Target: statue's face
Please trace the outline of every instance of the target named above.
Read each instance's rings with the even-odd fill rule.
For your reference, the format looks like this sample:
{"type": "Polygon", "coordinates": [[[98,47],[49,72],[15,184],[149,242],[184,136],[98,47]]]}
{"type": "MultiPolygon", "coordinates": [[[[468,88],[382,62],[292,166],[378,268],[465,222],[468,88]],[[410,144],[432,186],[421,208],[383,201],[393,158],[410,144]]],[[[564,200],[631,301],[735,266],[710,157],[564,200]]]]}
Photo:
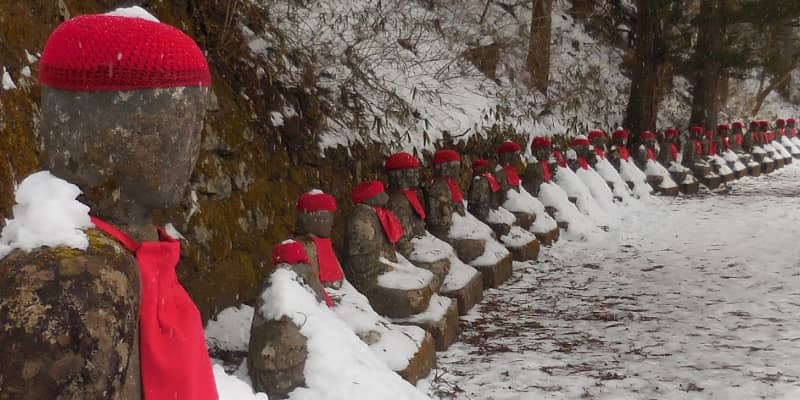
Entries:
{"type": "Polygon", "coordinates": [[[460,161],[451,161],[434,166],[434,173],[437,175],[446,177],[457,178],[460,174],[460,161]]]}
{"type": "Polygon", "coordinates": [[[183,196],[199,153],[205,106],[206,89],[196,87],[100,92],[75,92],[43,87],[40,131],[47,156],[44,163],[54,174],[79,185],[92,206],[113,207],[116,201],[131,202],[147,209],[175,207],[183,196]]]}
{"type": "Polygon", "coordinates": [[[732,130],[732,134],[741,134],[742,132],[742,128],[740,128],[736,127],[738,128],[733,128],[732,130]]]}
{"type": "Polygon", "coordinates": [[[403,169],[390,171],[386,172],[389,178],[389,183],[391,186],[403,189],[413,189],[419,187],[419,173],[418,169],[408,168],[410,169],[403,169]]]}
{"type": "Polygon", "coordinates": [[[603,148],[605,144],[605,139],[602,137],[596,137],[592,139],[591,143],[594,147],[603,148]]]}
{"type": "Polygon", "coordinates": [[[787,122],[786,126],[789,128],[793,128],[795,127],[795,123],[794,121],[791,121],[787,122]]]}
{"type": "Polygon", "coordinates": [[[382,192],[364,201],[364,204],[377,207],[384,207],[388,204],[389,196],[386,192],[382,192]]]}
{"type": "Polygon", "coordinates": [[[729,136],[729,131],[727,130],[720,130],[718,133],[718,135],[722,137],[726,137],[729,136]]]}
{"type": "Polygon", "coordinates": [[[536,158],[540,161],[545,162],[547,162],[552,152],[552,150],[549,146],[547,147],[538,147],[533,149],[533,153],[536,158]]]}
{"type": "Polygon", "coordinates": [[[653,138],[648,138],[650,139],[645,139],[643,142],[646,146],[652,148],[655,146],[656,140],[653,138]]]}
{"type": "Polygon", "coordinates": [[[522,164],[521,152],[517,151],[515,152],[511,152],[503,153],[498,155],[498,160],[501,165],[511,165],[518,166],[522,164]]]}
{"type": "Polygon", "coordinates": [[[573,150],[580,156],[584,156],[587,154],[588,150],[588,146],[586,145],[575,145],[571,147],[573,148],[573,150]]]}
{"type": "Polygon", "coordinates": [[[626,146],[627,144],[627,138],[619,137],[615,138],[614,137],[614,141],[615,145],[620,146],[626,146]]]}
{"type": "Polygon", "coordinates": [[[322,238],[326,238],[330,237],[334,223],[335,212],[325,211],[307,212],[299,211],[298,210],[296,220],[296,233],[302,235],[308,235],[322,238]]]}

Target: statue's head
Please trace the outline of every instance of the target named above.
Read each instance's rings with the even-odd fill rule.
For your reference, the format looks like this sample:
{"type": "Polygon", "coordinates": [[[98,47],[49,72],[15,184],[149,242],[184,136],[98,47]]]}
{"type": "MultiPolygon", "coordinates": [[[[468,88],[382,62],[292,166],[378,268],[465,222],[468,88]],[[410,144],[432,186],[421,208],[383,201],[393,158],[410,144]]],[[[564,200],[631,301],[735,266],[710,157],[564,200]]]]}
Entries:
{"type": "Polygon", "coordinates": [[[40,131],[46,155],[43,164],[55,174],[80,186],[91,206],[100,213],[130,204],[149,210],[176,206],[183,196],[199,153],[205,108],[205,100],[210,82],[210,72],[204,55],[192,39],[172,26],[144,19],[104,15],[86,15],[66,21],[55,30],[47,41],[41,58],[40,79],[43,86],[40,131]]]}
{"type": "Polygon", "coordinates": [[[378,180],[373,180],[371,181],[367,181],[360,184],[354,188],[351,194],[351,198],[354,204],[358,204],[360,203],[375,207],[385,207],[389,201],[389,197],[382,182],[378,180]]]}
{"type": "Polygon", "coordinates": [[[622,128],[619,128],[612,133],[612,140],[616,146],[621,146],[625,147],[627,144],[629,133],[628,131],[622,128]]]}
{"type": "Polygon", "coordinates": [[[743,123],[739,121],[736,121],[731,124],[731,134],[739,134],[743,133],[743,123]]]}
{"type": "Polygon", "coordinates": [[[536,157],[539,162],[548,162],[549,159],[552,152],[552,145],[551,141],[548,137],[544,136],[539,136],[532,139],[531,146],[532,154],[536,157]]]}
{"type": "Polygon", "coordinates": [[[482,175],[483,174],[489,172],[490,162],[486,159],[478,159],[471,164],[471,168],[474,176],[482,175]]]}
{"type": "Polygon", "coordinates": [[[598,148],[605,149],[606,133],[602,130],[591,130],[588,134],[588,138],[591,145],[598,148]]]}
{"type": "Polygon", "coordinates": [[[786,120],[786,126],[789,128],[795,128],[796,120],[795,118],[791,117],[786,120]]]}
{"type": "Polygon", "coordinates": [[[786,126],[786,120],[780,118],[776,120],[775,125],[776,128],[785,128],[786,126]]]}
{"type": "Polygon", "coordinates": [[[449,149],[443,149],[435,152],[433,159],[433,165],[434,175],[443,177],[458,178],[460,174],[461,166],[461,157],[456,151],[449,149]]]}
{"type": "Polygon", "coordinates": [[[330,237],[333,228],[335,213],[337,208],[336,201],[334,197],[319,190],[312,190],[312,191],[302,194],[298,200],[296,207],[297,212],[296,225],[296,233],[300,235],[305,235],[326,238],[330,237]]]}
{"type": "Polygon", "coordinates": [[[509,165],[518,166],[521,162],[521,147],[516,143],[512,141],[505,141],[497,148],[498,161],[500,165],[509,165]]]}
{"type": "Polygon", "coordinates": [[[385,161],[384,168],[389,178],[389,186],[393,188],[404,189],[416,189],[419,185],[419,160],[414,156],[405,152],[401,152],[390,155],[385,161]]]}
{"type": "Polygon", "coordinates": [[[579,135],[572,139],[571,146],[572,148],[578,156],[582,156],[585,157],[588,153],[590,143],[588,139],[585,135],[579,135]]]}
{"type": "Polygon", "coordinates": [[[764,120],[758,122],[758,127],[761,132],[767,132],[769,129],[770,125],[768,121],[764,120]]]}
{"type": "Polygon", "coordinates": [[[703,126],[695,125],[690,127],[691,138],[695,140],[699,140],[703,139],[704,134],[704,130],[703,126]]]}
{"type": "Polygon", "coordinates": [[[676,143],[678,140],[680,135],[680,131],[676,128],[672,127],[667,129],[664,132],[664,137],[665,141],[672,143],[676,143]]]}
{"type": "Polygon", "coordinates": [[[650,148],[654,148],[656,143],[656,135],[651,131],[644,131],[640,136],[641,141],[645,146],[650,148]]]}
{"type": "Polygon", "coordinates": [[[719,124],[717,128],[717,134],[721,137],[728,137],[730,134],[730,126],[727,124],[719,124]]]}

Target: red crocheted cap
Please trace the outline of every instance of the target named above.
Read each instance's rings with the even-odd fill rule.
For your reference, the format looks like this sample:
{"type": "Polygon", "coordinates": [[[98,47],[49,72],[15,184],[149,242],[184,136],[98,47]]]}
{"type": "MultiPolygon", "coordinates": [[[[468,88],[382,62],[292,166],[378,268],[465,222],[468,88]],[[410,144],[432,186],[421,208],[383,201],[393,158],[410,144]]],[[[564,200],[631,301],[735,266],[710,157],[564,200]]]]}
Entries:
{"type": "Polygon", "coordinates": [[[791,117],[786,120],[787,124],[792,124],[796,123],[796,119],[793,117],[791,117]]]}
{"type": "Polygon", "coordinates": [[[736,121],[732,123],[731,126],[734,129],[739,129],[743,128],[743,123],[740,121],[736,121]]]}
{"type": "Polygon", "coordinates": [[[443,149],[435,152],[433,159],[433,165],[439,165],[447,162],[456,161],[460,161],[460,155],[456,151],[449,149],[443,149]]]}
{"type": "Polygon", "coordinates": [[[289,240],[275,246],[272,251],[272,261],[273,267],[283,263],[290,264],[309,263],[309,259],[302,243],[293,240],[289,240]]]}
{"type": "Polygon", "coordinates": [[[709,129],[705,131],[705,136],[708,140],[709,139],[713,138],[714,132],[714,131],[709,129]]]}
{"type": "Polygon", "coordinates": [[[39,80],[44,85],[64,90],[81,91],[105,91],[176,87],[210,86],[211,78],[207,62],[202,52],[193,39],[172,26],[139,18],[124,17],[94,14],[76,17],[61,24],[51,35],[45,45],[40,64],[39,80]]]}
{"type": "Polygon", "coordinates": [[[701,135],[704,133],[704,129],[703,127],[698,125],[695,125],[690,128],[690,131],[692,134],[701,135]]]}
{"type": "Polygon", "coordinates": [[[655,134],[651,131],[644,131],[640,136],[640,137],[642,140],[655,139],[655,134]]]}
{"type": "Polygon", "coordinates": [[[385,170],[389,171],[405,169],[417,169],[419,166],[419,162],[417,158],[410,154],[406,152],[401,152],[390,155],[386,160],[384,166],[385,170]]]}
{"type": "Polygon", "coordinates": [[[612,133],[612,137],[615,139],[626,139],[630,136],[629,135],[628,131],[624,129],[617,129],[612,133]]]}
{"type": "Polygon", "coordinates": [[[720,124],[721,125],[718,125],[717,129],[718,133],[720,131],[726,131],[730,130],[730,128],[728,124],[720,124]]]}
{"type": "Polygon", "coordinates": [[[351,198],[353,203],[360,203],[373,197],[380,193],[386,191],[382,182],[377,180],[373,180],[371,181],[367,181],[360,184],[354,188],[351,194],[351,198]]]}
{"type": "Polygon", "coordinates": [[[592,130],[588,132],[588,140],[592,140],[605,137],[605,132],[601,130],[592,130]]]}
{"type": "Polygon", "coordinates": [[[532,141],[531,146],[532,149],[543,148],[548,148],[551,146],[551,142],[549,138],[545,136],[537,136],[539,137],[534,137],[532,141]]]}
{"type": "Polygon", "coordinates": [[[473,170],[481,168],[488,167],[489,165],[489,161],[485,159],[480,159],[475,161],[470,165],[473,170]]]}
{"type": "Polygon", "coordinates": [[[574,146],[584,145],[587,146],[590,144],[588,139],[584,136],[583,135],[579,135],[572,140],[571,145],[574,146]]]}
{"type": "Polygon", "coordinates": [[[505,141],[498,147],[497,152],[497,154],[511,153],[520,151],[521,147],[516,143],[512,141],[505,141]]]}
{"type": "Polygon", "coordinates": [[[671,128],[666,129],[664,133],[665,137],[676,137],[680,136],[680,134],[679,130],[673,127],[671,128]]]}
{"type": "Polygon", "coordinates": [[[776,122],[776,127],[784,127],[786,123],[786,121],[784,119],[777,119],[776,122]]]}
{"type": "Polygon", "coordinates": [[[335,212],[337,208],[335,198],[328,194],[318,191],[311,191],[301,195],[296,206],[297,210],[305,212],[309,212],[326,211],[335,212]]]}
{"type": "Polygon", "coordinates": [[[749,127],[752,128],[757,128],[759,126],[759,122],[757,121],[752,121],[749,123],[749,127]]]}
{"type": "Polygon", "coordinates": [[[769,128],[769,122],[765,120],[761,120],[763,121],[758,121],[758,127],[761,128],[769,128]]]}

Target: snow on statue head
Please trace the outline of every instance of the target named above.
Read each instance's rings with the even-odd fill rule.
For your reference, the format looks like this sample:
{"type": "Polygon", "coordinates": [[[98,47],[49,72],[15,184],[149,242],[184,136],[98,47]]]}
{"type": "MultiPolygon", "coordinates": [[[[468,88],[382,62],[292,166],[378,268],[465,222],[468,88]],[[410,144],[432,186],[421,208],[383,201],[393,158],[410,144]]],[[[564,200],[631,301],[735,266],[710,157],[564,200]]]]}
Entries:
{"type": "Polygon", "coordinates": [[[40,130],[46,153],[45,164],[54,174],[78,185],[95,213],[112,221],[125,223],[117,214],[132,213],[131,209],[146,213],[153,209],[176,206],[183,195],[198,156],[205,109],[205,96],[210,83],[210,73],[204,55],[192,39],[174,27],[145,18],[114,15],[84,15],[64,22],[52,34],[45,45],[41,60],[40,81],[43,86],[40,130]]]}

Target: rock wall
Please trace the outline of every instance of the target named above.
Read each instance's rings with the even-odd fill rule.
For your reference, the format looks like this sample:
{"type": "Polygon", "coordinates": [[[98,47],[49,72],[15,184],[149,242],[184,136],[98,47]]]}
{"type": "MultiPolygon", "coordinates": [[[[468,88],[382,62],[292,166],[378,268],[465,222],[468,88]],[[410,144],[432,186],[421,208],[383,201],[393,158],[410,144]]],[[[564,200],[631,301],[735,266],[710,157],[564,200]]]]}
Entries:
{"type": "MultiPolygon", "coordinates": [[[[205,126],[203,149],[183,205],[176,209],[159,211],[156,216],[159,223],[172,222],[186,237],[179,276],[206,318],[225,307],[243,302],[252,303],[262,280],[269,272],[271,247],[293,230],[295,200],[299,194],[312,188],[321,188],[337,197],[340,209],[334,237],[335,243],[341,243],[343,223],[340,218],[350,210],[349,191],[355,182],[369,178],[381,177],[381,164],[389,149],[381,143],[359,144],[319,152],[318,137],[324,130],[325,111],[306,88],[285,86],[271,78],[271,67],[252,59],[237,27],[240,20],[254,27],[267,18],[246,2],[181,0],[168,2],[142,1],[141,5],[164,22],[177,26],[194,38],[206,52],[213,75],[213,95],[205,126]],[[271,113],[280,112],[288,101],[295,111],[277,124],[271,113]]],[[[37,80],[38,63],[29,60],[26,50],[33,55],[40,52],[49,33],[64,19],[81,14],[107,11],[121,5],[129,5],[130,1],[44,0],[0,0],[0,68],[5,65],[19,88],[0,92],[0,217],[10,217],[13,203],[13,184],[38,168],[41,151],[36,129],[40,91],[37,80]],[[30,79],[19,72],[28,65],[32,71],[30,79]]],[[[455,144],[463,153],[487,156],[505,133],[497,129],[455,144]]],[[[429,161],[431,153],[420,149],[420,157],[429,161]]],[[[465,168],[464,185],[468,182],[465,168]]]]}

